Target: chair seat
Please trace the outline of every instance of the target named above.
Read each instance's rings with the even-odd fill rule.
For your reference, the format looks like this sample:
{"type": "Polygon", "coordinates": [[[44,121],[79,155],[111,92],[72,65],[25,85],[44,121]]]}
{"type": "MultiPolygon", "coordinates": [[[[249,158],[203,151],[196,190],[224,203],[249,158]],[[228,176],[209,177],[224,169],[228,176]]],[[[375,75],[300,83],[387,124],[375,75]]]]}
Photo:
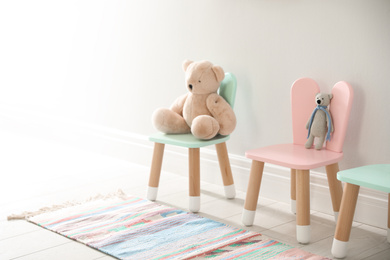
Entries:
{"type": "Polygon", "coordinates": [[[346,170],[338,172],[337,177],[339,180],[345,182],[360,186],[361,186],[388,193],[390,193],[390,164],[379,164],[377,165],[369,165],[351,169],[346,170]]]}
{"type": "Polygon", "coordinates": [[[374,165],[368,165],[337,172],[337,179],[346,182],[344,188],[340,210],[340,216],[338,220],[336,228],[331,251],[334,257],[339,258],[343,258],[347,256],[348,248],[348,243],[350,238],[352,225],[360,187],[364,187],[388,193],[388,203],[387,240],[390,244],[390,164],[378,164],[374,165]]]}
{"type": "Polygon", "coordinates": [[[160,143],[174,145],[189,148],[198,148],[221,143],[225,142],[229,140],[230,136],[226,136],[218,135],[215,137],[209,140],[201,140],[195,137],[191,134],[166,134],[159,132],[154,134],[149,137],[149,140],[156,143],[160,143]]]}
{"type": "Polygon", "coordinates": [[[306,149],[303,145],[289,144],[280,144],[260,148],[251,150],[248,150],[245,154],[247,158],[254,160],[286,167],[293,169],[308,170],[328,165],[339,162],[343,158],[343,153],[334,152],[329,150],[323,149],[319,150],[311,149],[306,149]]]}

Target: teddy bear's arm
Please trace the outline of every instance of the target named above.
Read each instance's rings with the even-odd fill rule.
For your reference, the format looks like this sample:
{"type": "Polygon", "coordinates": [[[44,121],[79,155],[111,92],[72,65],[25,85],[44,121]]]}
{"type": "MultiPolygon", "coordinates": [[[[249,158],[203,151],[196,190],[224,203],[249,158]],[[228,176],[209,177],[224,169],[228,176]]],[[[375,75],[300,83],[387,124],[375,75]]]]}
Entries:
{"type": "Polygon", "coordinates": [[[236,124],[236,117],[234,112],[229,103],[227,103],[225,99],[217,94],[210,94],[206,101],[207,107],[212,115],[218,122],[220,125],[220,129],[219,133],[222,135],[227,135],[231,133],[232,133],[235,128],[236,124]]]}
{"type": "MultiPolygon", "coordinates": [[[[332,117],[329,111],[328,111],[330,118],[331,128],[331,132],[334,132],[334,129],[332,117]]],[[[329,124],[328,119],[329,121],[328,117],[326,117],[326,121],[327,125],[329,124]]]]}
{"type": "Polygon", "coordinates": [[[184,104],[188,96],[188,92],[187,94],[181,96],[176,99],[171,106],[170,109],[180,115],[183,116],[183,110],[184,104]]]}
{"type": "Polygon", "coordinates": [[[309,127],[310,121],[310,117],[308,121],[307,120],[306,129],[310,128],[309,127]]]}

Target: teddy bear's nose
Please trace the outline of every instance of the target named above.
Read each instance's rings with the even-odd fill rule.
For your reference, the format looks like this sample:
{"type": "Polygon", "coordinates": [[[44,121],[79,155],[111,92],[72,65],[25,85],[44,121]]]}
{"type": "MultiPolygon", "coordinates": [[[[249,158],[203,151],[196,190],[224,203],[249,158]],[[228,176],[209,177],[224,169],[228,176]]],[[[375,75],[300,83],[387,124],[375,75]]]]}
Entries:
{"type": "Polygon", "coordinates": [[[321,104],[321,100],[318,99],[317,102],[317,104],[321,104]]]}
{"type": "Polygon", "coordinates": [[[193,87],[192,84],[189,84],[189,88],[192,90],[193,87]]]}

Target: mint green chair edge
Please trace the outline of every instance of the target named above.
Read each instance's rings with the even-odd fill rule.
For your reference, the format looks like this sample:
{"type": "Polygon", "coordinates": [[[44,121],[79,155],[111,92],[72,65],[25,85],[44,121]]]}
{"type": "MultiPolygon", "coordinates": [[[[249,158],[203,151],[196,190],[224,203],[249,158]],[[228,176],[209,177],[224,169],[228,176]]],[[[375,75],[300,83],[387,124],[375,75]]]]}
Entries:
{"type": "Polygon", "coordinates": [[[230,136],[225,136],[219,135],[209,140],[202,140],[198,139],[191,134],[173,134],[155,133],[149,137],[149,140],[156,143],[162,143],[166,144],[179,146],[189,148],[197,148],[218,144],[224,142],[225,142],[230,139],[230,136]]]}
{"type": "MultiPolygon", "coordinates": [[[[149,140],[155,143],[154,148],[149,180],[149,184],[147,198],[152,201],[156,200],[157,196],[163,156],[165,144],[179,146],[189,148],[189,154],[190,204],[189,209],[193,212],[198,212],[200,208],[200,169],[199,148],[215,144],[224,185],[226,198],[235,198],[235,188],[226,146],[226,141],[230,139],[230,135],[226,136],[219,135],[209,140],[200,140],[196,138],[191,134],[165,134],[160,132],[154,134],[149,137],[149,140]]],[[[237,86],[237,81],[235,77],[232,73],[225,73],[225,77],[220,86],[218,93],[234,108],[237,86]]]]}
{"type": "Polygon", "coordinates": [[[359,167],[338,172],[337,178],[341,181],[368,188],[389,193],[390,193],[390,164],[377,164],[373,165],[370,165],[359,167]]]}
{"type": "Polygon", "coordinates": [[[377,164],[373,165],[369,165],[346,170],[338,172],[337,177],[339,180],[345,182],[339,217],[336,228],[331,251],[334,257],[338,258],[342,258],[346,257],[347,253],[348,242],[350,237],[351,229],[359,192],[361,186],[364,187],[388,193],[388,222],[387,239],[390,244],[390,164],[377,164]]]}

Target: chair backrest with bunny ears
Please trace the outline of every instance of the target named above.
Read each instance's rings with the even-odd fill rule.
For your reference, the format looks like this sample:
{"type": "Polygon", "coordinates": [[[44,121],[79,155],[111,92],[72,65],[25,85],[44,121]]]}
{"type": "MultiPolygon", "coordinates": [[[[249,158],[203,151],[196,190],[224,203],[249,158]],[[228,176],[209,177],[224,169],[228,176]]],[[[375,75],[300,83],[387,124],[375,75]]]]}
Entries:
{"type": "Polygon", "coordinates": [[[307,140],[307,130],[305,127],[307,122],[316,106],[315,99],[316,94],[320,92],[320,89],[317,83],[313,80],[309,78],[300,78],[294,82],[291,88],[292,119],[293,127],[293,143],[295,144],[304,145],[307,140]]]}
{"type": "Polygon", "coordinates": [[[351,109],[353,100],[353,90],[350,84],[344,81],[340,81],[335,84],[332,90],[333,97],[330,104],[330,111],[332,118],[334,126],[334,131],[331,138],[331,142],[327,142],[327,149],[337,152],[342,152],[342,149],[346,134],[351,109]]]}
{"type": "MultiPolygon", "coordinates": [[[[316,106],[315,99],[316,94],[320,92],[320,89],[318,85],[313,79],[307,78],[300,78],[294,82],[291,88],[292,119],[293,127],[293,143],[296,144],[303,145],[306,143],[308,130],[306,128],[306,124],[316,106]]],[[[329,108],[333,123],[334,131],[331,136],[331,141],[326,142],[326,149],[338,152],[342,152],[343,143],[344,143],[353,97],[353,89],[346,81],[340,81],[334,85],[332,92],[333,96],[329,108]]]]}

